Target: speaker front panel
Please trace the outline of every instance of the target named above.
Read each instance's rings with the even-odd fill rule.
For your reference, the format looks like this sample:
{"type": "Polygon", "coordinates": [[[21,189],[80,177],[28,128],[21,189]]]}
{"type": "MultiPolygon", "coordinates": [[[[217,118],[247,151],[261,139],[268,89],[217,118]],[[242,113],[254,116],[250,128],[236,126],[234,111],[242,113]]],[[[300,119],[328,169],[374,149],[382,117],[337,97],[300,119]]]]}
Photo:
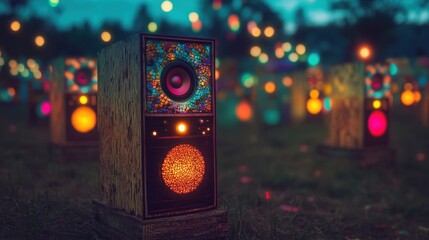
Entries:
{"type": "Polygon", "coordinates": [[[93,92],[97,92],[98,88],[97,81],[98,79],[97,74],[96,61],[93,59],[81,57],[79,58],[69,58],[65,59],[65,69],[64,76],[66,80],[66,91],[69,93],[82,93],[84,94],[93,92]]]}
{"type": "Polygon", "coordinates": [[[390,125],[389,120],[389,102],[387,98],[376,99],[372,98],[366,98],[364,105],[364,146],[387,146],[389,138],[389,129],[390,125]]]}
{"type": "Polygon", "coordinates": [[[66,94],[66,135],[67,141],[71,141],[75,142],[82,141],[98,141],[97,124],[97,94],[66,94]]]}

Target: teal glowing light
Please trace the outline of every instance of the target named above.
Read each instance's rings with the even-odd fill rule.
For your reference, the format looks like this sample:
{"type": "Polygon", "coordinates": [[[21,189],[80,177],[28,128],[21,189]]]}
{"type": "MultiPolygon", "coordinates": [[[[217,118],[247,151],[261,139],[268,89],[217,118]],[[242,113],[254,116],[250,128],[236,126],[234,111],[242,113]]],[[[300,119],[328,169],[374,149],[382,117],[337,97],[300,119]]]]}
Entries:
{"type": "Polygon", "coordinates": [[[428,81],[427,77],[426,77],[422,75],[418,77],[418,84],[420,88],[425,88],[428,82],[428,81]]]}
{"type": "Polygon", "coordinates": [[[375,91],[373,95],[374,97],[374,98],[378,99],[382,98],[384,94],[382,94],[384,93],[380,91],[376,91],[376,93],[375,91]]]}
{"type": "Polygon", "coordinates": [[[323,101],[323,109],[326,111],[330,111],[332,108],[332,102],[330,98],[328,97],[326,97],[323,101]]]}
{"type": "Polygon", "coordinates": [[[266,109],[263,114],[263,118],[264,122],[268,125],[277,125],[280,121],[280,112],[276,109],[266,109]]]}
{"type": "Polygon", "coordinates": [[[307,60],[309,65],[312,66],[317,66],[315,65],[319,64],[320,60],[320,58],[319,54],[315,53],[312,53],[308,56],[307,60]]]}
{"type": "Polygon", "coordinates": [[[52,7],[57,7],[59,3],[59,0],[49,0],[49,5],[52,7]]]}
{"type": "Polygon", "coordinates": [[[249,88],[253,87],[255,85],[256,81],[255,82],[255,77],[249,73],[244,73],[241,77],[241,81],[244,87],[249,88]]]}
{"type": "Polygon", "coordinates": [[[397,74],[398,72],[398,68],[396,64],[392,63],[390,63],[389,67],[389,71],[392,76],[397,74]]]}

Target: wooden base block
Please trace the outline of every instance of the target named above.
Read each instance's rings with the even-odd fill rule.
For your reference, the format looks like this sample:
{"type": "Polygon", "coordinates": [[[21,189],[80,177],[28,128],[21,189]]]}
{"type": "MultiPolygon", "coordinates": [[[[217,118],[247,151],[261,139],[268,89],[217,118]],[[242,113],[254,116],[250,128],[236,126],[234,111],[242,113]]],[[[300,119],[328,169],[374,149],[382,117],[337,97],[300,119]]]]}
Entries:
{"type": "Polygon", "coordinates": [[[104,239],[132,240],[137,239],[141,240],[170,239],[180,240],[209,239],[228,239],[229,236],[227,220],[228,216],[227,211],[218,209],[195,213],[185,215],[146,220],[127,214],[120,210],[115,209],[95,199],[93,203],[95,215],[95,231],[99,238],[104,239]]]}
{"type": "Polygon", "coordinates": [[[68,162],[91,161],[99,161],[99,150],[98,143],[77,144],[79,143],[74,144],[60,145],[51,143],[49,146],[49,150],[51,159],[62,162],[68,162]]]}
{"type": "Polygon", "coordinates": [[[317,152],[323,155],[331,157],[346,158],[358,161],[362,167],[366,167],[378,165],[384,165],[390,167],[394,167],[396,164],[396,152],[394,149],[387,147],[368,147],[361,149],[356,149],[338,148],[325,145],[318,145],[317,152]]]}

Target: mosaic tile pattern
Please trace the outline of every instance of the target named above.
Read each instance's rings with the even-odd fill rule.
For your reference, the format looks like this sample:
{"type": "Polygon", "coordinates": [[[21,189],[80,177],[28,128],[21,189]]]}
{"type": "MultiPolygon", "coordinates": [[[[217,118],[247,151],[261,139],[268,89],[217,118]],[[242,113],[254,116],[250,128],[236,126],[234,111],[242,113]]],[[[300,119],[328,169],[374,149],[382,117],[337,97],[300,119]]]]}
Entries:
{"type": "Polygon", "coordinates": [[[98,79],[97,74],[96,62],[94,59],[86,58],[80,57],[82,58],[69,58],[65,59],[65,70],[64,77],[65,75],[67,85],[66,86],[67,92],[72,93],[88,93],[97,92],[97,87],[98,87],[97,83],[98,79]],[[89,84],[85,86],[80,86],[74,81],[76,73],[80,70],[85,68],[89,68],[92,72],[92,76],[91,80],[89,84]]]}
{"type": "Polygon", "coordinates": [[[366,69],[366,76],[364,81],[365,83],[365,87],[366,97],[379,99],[385,97],[390,97],[391,95],[391,77],[389,74],[389,67],[384,65],[378,64],[375,65],[367,65],[365,71],[366,69]],[[372,89],[371,85],[372,77],[378,73],[383,74],[383,81],[381,89],[376,91],[372,89]]]}

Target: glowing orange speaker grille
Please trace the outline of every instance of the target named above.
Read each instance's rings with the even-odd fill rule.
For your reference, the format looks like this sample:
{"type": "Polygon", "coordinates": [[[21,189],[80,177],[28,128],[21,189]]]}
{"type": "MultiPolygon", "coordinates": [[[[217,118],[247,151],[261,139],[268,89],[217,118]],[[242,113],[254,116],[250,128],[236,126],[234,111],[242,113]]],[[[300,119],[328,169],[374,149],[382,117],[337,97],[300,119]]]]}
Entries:
{"type": "Polygon", "coordinates": [[[82,133],[86,133],[90,131],[95,128],[96,122],[96,114],[94,110],[87,106],[80,106],[74,110],[71,116],[71,123],[74,129],[79,132],[82,133]]]}
{"type": "Polygon", "coordinates": [[[185,194],[189,193],[193,191],[201,184],[205,171],[205,166],[204,159],[200,151],[196,148],[188,144],[182,144],[176,146],[169,151],[164,159],[162,166],[162,177],[165,183],[170,189],[176,193],[181,194],[185,194]]]}

